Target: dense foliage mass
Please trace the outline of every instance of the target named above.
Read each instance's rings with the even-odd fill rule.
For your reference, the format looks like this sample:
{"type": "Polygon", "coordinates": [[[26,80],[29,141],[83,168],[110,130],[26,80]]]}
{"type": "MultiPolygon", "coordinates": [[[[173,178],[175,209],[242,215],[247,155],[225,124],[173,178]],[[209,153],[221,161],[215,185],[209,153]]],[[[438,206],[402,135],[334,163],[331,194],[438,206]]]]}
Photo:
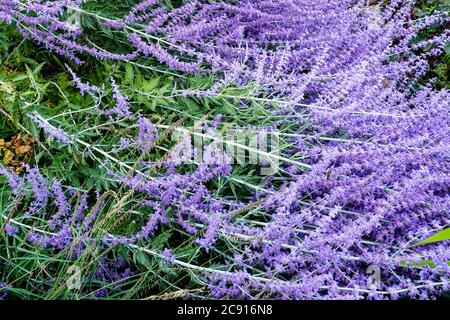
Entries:
{"type": "Polygon", "coordinates": [[[449,290],[450,250],[446,242],[412,246],[450,225],[450,91],[448,81],[450,53],[450,8],[446,1],[397,0],[373,2],[350,0],[161,1],[113,1],[104,5],[89,0],[2,0],[0,7],[1,32],[0,111],[4,117],[0,139],[1,173],[5,180],[0,199],[0,221],[4,230],[0,253],[0,299],[7,296],[21,298],[154,298],[199,297],[262,299],[359,299],[434,298],[449,290]],[[244,146],[242,141],[220,139],[214,134],[230,128],[257,131],[259,135],[275,134],[279,143],[275,153],[244,146]],[[257,157],[263,160],[258,165],[235,162],[226,151],[228,146],[243,150],[246,158],[257,157]],[[76,288],[67,288],[74,266],[81,270],[81,284],[76,288]],[[191,136],[201,136],[204,145],[191,145],[191,136]],[[269,175],[258,174],[261,166],[272,167],[269,175]]]}

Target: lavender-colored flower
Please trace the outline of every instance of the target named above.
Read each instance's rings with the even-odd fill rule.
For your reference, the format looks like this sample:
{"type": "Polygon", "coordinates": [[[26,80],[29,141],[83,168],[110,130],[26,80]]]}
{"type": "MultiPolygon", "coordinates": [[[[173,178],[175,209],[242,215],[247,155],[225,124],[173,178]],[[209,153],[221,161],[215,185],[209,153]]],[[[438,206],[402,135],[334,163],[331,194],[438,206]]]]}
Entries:
{"type": "Polygon", "coordinates": [[[8,181],[9,186],[13,192],[17,194],[21,192],[24,184],[25,183],[24,179],[11,170],[10,170],[6,168],[1,164],[0,165],[0,175],[4,176],[8,181]]]}
{"type": "Polygon", "coordinates": [[[138,119],[138,135],[136,138],[136,142],[137,144],[143,152],[148,152],[151,147],[152,147],[153,143],[157,137],[156,127],[147,119],[144,117],[140,116],[138,119]]]}
{"type": "MultiPolygon", "coordinates": [[[[448,279],[442,279],[442,271],[447,272],[450,252],[446,243],[411,248],[414,242],[448,226],[450,206],[449,89],[432,89],[431,82],[424,85],[430,62],[444,51],[449,39],[449,30],[438,31],[430,40],[421,41],[416,34],[433,24],[448,24],[449,16],[446,12],[412,20],[414,0],[395,0],[373,8],[367,8],[367,1],[342,0],[248,1],[191,1],[170,10],[156,0],[138,2],[124,19],[106,22],[103,27],[130,32],[127,38],[134,48],[128,54],[113,54],[85,45],[79,28],[71,28],[59,19],[67,1],[5,1],[0,6],[0,18],[8,23],[16,19],[19,32],[50,50],[79,63],[81,54],[101,59],[128,60],[151,57],[179,72],[192,73],[201,70],[219,80],[208,89],[175,90],[174,94],[202,99],[219,95],[228,86],[253,89],[250,95],[230,97],[240,107],[249,109],[255,101],[273,117],[284,119],[278,124],[288,132],[283,157],[290,165],[281,164],[283,172],[259,186],[233,176],[226,183],[240,183],[251,191],[248,204],[223,198],[210,191],[215,179],[229,174],[231,167],[227,162],[216,162],[220,149],[212,143],[206,151],[204,164],[192,164],[192,171],[184,172],[180,164],[196,159],[189,136],[172,149],[172,156],[156,175],[148,175],[141,162],[136,163],[137,170],[127,174],[112,172],[111,176],[138,197],[137,206],[149,216],[135,234],[115,235],[109,229],[98,241],[107,246],[144,244],[159,232],[162,225],[175,225],[195,238],[195,244],[215,255],[211,247],[232,243],[239,255],[216,255],[230,271],[208,275],[210,291],[215,298],[253,298],[256,291],[266,298],[293,299],[371,299],[436,296],[448,287],[448,279]],[[379,266],[382,289],[369,287],[368,266],[379,266]],[[424,260],[433,261],[434,268],[416,268],[424,260]]],[[[71,228],[82,221],[83,241],[96,241],[89,237],[106,204],[99,200],[87,217],[83,214],[89,206],[86,199],[77,219],[64,213],[53,235],[31,232],[27,238],[30,242],[57,250],[69,247],[74,239],[71,228]]],[[[5,175],[11,187],[22,191],[32,198],[31,210],[40,216],[49,202],[59,208],[68,200],[62,187],[53,192],[37,169],[28,170],[24,180],[0,167],[0,174],[5,175]]],[[[147,155],[156,138],[155,127],[142,116],[137,119],[139,130],[136,142],[147,155]]],[[[130,103],[111,79],[116,106],[108,112],[136,124],[129,109],[130,103]]],[[[44,122],[42,126],[52,137],[60,139],[61,132],[44,122]]],[[[175,262],[169,248],[158,257],[175,262]]],[[[128,141],[121,141],[121,147],[126,147],[128,141]]]]}
{"type": "Polygon", "coordinates": [[[25,165],[26,171],[26,180],[31,186],[34,199],[31,203],[27,212],[27,214],[33,214],[38,213],[42,208],[46,207],[51,194],[50,193],[46,179],[44,178],[36,167],[30,167],[29,165],[25,165]]]}
{"type": "Polygon", "coordinates": [[[174,255],[170,249],[166,248],[161,252],[161,256],[163,257],[164,264],[165,263],[173,264],[175,260],[175,256],[174,255]]]}
{"type": "Polygon", "coordinates": [[[62,225],[63,218],[66,216],[71,209],[71,206],[68,201],[65,193],[62,188],[61,183],[55,179],[53,179],[52,187],[53,195],[55,198],[54,202],[58,209],[49,222],[51,226],[55,227],[57,225],[62,225]]]}
{"type": "Polygon", "coordinates": [[[123,21],[119,20],[114,20],[116,21],[106,21],[102,23],[102,25],[108,28],[119,30],[123,30],[126,26],[126,25],[123,21]]]}
{"type": "Polygon", "coordinates": [[[15,227],[8,223],[6,225],[5,223],[4,229],[5,233],[10,237],[12,237],[20,232],[19,231],[16,227],[15,227]]]}
{"type": "Polygon", "coordinates": [[[5,299],[7,297],[9,292],[8,292],[11,287],[11,286],[3,284],[5,283],[0,282],[0,301],[5,299]]]}

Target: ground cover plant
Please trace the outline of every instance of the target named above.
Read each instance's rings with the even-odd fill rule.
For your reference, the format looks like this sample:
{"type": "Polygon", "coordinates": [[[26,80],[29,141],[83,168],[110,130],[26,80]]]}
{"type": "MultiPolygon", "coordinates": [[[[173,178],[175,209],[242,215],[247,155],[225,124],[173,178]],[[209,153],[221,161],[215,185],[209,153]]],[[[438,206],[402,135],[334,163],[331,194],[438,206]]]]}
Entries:
{"type": "Polygon", "coordinates": [[[223,1],[115,0],[111,1],[79,0],[1,0],[0,13],[0,299],[211,299],[430,299],[444,296],[449,289],[450,135],[450,3],[446,1],[269,0],[223,1]]]}

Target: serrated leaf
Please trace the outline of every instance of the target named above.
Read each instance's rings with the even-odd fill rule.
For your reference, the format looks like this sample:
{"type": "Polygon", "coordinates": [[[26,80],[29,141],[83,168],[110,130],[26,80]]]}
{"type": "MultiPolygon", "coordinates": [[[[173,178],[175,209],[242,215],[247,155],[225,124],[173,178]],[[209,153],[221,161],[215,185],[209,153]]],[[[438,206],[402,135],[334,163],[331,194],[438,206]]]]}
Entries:
{"type": "Polygon", "coordinates": [[[152,92],[154,89],[158,87],[160,79],[159,77],[155,77],[149,81],[143,81],[142,90],[143,92],[148,93],[152,92]]]}
{"type": "Polygon", "coordinates": [[[233,105],[225,101],[223,107],[224,114],[225,113],[233,116],[237,116],[237,114],[236,110],[233,105]]]}
{"type": "Polygon", "coordinates": [[[421,269],[426,265],[431,269],[435,268],[435,264],[430,260],[425,260],[418,263],[413,263],[415,262],[409,263],[406,261],[404,261],[400,262],[400,266],[405,267],[410,267],[416,269],[421,269]]]}

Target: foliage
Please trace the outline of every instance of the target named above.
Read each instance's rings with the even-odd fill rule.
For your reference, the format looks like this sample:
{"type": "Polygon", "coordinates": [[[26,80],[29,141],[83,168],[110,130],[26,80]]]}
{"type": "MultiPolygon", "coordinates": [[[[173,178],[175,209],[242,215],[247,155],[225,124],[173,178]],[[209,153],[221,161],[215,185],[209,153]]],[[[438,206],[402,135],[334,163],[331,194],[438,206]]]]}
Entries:
{"type": "Polygon", "coordinates": [[[255,299],[390,298],[432,298],[447,290],[450,252],[445,241],[426,244],[440,235],[431,235],[449,225],[450,194],[449,113],[449,16],[446,2],[397,0],[367,8],[366,1],[318,0],[232,2],[228,1],[62,1],[5,0],[0,7],[0,123],[0,298],[18,299],[237,298],[255,299]],[[264,134],[275,133],[279,139],[276,153],[244,146],[244,159],[261,158],[264,164],[237,163],[225,156],[216,161],[230,145],[238,151],[246,142],[214,136],[232,129],[248,129],[264,134]],[[180,154],[191,135],[203,138],[204,157],[200,160],[180,154]],[[367,270],[374,265],[381,268],[382,287],[370,287],[367,270]],[[268,175],[259,174],[262,166],[271,165],[274,170],[268,175]],[[69,23],[75,17],[82,25],[69,23]]]}

